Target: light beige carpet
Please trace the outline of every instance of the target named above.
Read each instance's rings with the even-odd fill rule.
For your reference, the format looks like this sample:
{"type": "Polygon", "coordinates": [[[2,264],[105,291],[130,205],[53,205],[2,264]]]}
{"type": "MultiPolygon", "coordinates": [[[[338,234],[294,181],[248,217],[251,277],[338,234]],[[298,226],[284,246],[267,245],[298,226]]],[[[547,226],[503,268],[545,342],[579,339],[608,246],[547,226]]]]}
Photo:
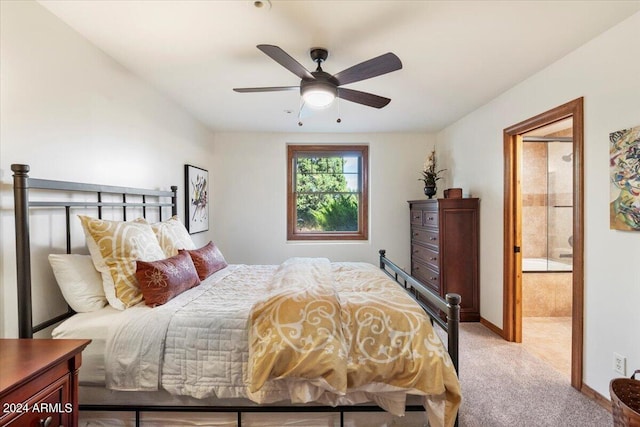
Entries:
{"type": "Polygon", "coordinates": [[[569,379],[543,360],[535,356],[520,344],[506,342],[479,323],[462,323],[461,327],[460,346],[460,364],[459,373],[464,399],[459,416],[460,426],[471,427],[513,427],[518,426],[547,427],[607,427],[612,425],[611,414],[603,408],[570,386],[569,379]]]}

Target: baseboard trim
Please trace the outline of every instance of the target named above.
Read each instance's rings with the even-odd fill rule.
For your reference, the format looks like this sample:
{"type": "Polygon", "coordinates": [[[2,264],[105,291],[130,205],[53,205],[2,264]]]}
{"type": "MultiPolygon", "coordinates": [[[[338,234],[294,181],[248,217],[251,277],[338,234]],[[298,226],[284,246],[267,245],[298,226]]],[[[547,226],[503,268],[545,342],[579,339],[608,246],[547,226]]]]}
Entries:
{"type": "Polygon", "coordinates": [[[612,411],[611,401],[590,387],[583,383],[580,391],[583,394],[592,400],[593,400],[601,406],[610,412],[612,411]]]}
{"type": "Polygon", "coordinates": [[[481,317],[480,319],[480,323],[499,336],[504,339],[504,331],[500,328],[496,326],[496,325],[485,319],[481,317]]]}

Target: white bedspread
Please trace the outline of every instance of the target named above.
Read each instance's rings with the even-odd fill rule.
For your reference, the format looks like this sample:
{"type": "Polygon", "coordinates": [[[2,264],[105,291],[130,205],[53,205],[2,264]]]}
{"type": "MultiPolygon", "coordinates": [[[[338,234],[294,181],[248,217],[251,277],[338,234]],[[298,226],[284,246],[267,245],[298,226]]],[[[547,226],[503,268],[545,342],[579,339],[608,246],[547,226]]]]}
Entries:
{"type": "Polygon", "coordinates": [[[255,302],[264,297],[266,287],[276,266],[256,266],[232,265],[207,278],[201,285],[182,294],[163,305],[153,309],[141,305],[127,309],[123,314],[128,318],[119,322],[110,330],[106,351],[106,386],[111,389],[126,391],[151,391],[163,388],[173,394],[188,395],[198,398],[213,396],[225,397],[246,397],[243,375],[248,356],[247,319],[251,308],[255,302]]]}
{"type": "MultiPolygon", "coordinates": [[[[124,391],[151,391],[164,389],[173,394],[204,398],[216,396],[220,398],[249,398],[258,402],[274,402],[286,399],[296,402],[305,402],[313,391],[304,382],[270,381],[255,395],[247,391],[247,378],[249,354],[248,331],[248,319],[253,305],[269,296],[271,279],[279,266],[231,265],[208,278],[199,286],[183,293],[166,304],[152,309],[142,305],[129,308],[122,313],[124,319],[111,327],[107,339],[105,365],[107,373],[106,388],[124,391]]],[[[320,403],[335,405],[373,401],[393,414],[403,414],[406,395],[403,391],[375,394],[378,390],[365,387],[329,401],[320,399],[320,403]]],[[[429,418],[438,413],[439,422],[433,425],[442,424],[444,408],[444,394],[435,396],[427,396],[427,405],[433,410],[429,418]]],[[[441,356],[448,361],[448,356],[440,349],[441,356]]],[[[345,296],[350,293],[341,282],[345,296]]],[[[337,263],[348,266],[354,263],[337,263]]]]}

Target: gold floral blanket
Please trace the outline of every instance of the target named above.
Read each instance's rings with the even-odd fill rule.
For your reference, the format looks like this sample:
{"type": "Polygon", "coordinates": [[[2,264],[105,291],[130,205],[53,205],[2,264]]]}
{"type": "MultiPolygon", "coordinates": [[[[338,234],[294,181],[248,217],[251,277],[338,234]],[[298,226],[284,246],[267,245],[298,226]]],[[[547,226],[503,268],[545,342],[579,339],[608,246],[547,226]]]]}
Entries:
{"type": "Polygon", "coordinates": [[[291,384],[312,384],[313,388],[302,400],[327,402],[336,404],[355,403],[372,400],[391,412],[401,413],[397,406],[389,403],[409,394],[425,396],[430,425],[453,425],[461,399],[460,388],[455,370],[449,356],[421,307],[402,289],[373,265],[364,263],[331,263],[326,259],[292,258],[278,268],[269,287],[269,298],[254,305],[250,314],[249,337],[248,390],[258,396],[261,389],[285,380],[291,384]]]}
{"type": "Polygon", "coordinates": [[[331,280],[331,267],[328,260],[319,260],[312,263],[313,259],[293,258],[281,265],[276,272],[268,290],[270,297],[254,306],[250,314],[249,357],[249,392],[259,391],[270,378],[293,378],[306,380],[323,389],[338,394],[345,394],[347,386],[346,370],[346,343],[342,332],[341,313],[341,306],[331,280]]]}

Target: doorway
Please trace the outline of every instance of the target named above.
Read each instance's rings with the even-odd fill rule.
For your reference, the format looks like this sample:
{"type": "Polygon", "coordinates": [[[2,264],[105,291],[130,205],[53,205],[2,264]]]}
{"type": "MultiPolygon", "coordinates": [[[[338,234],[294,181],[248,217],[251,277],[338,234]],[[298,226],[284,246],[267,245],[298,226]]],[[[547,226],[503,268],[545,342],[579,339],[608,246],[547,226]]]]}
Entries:
{"type": "Polygon", "coordinates": [[[523,133],[522,180],[521,184],[522,194],[522,345],[530,352],[542,359],[569,378],[571,371],[571,328],[573,229],[572,219],[573,179],[572,117],[523,133]]]}
{"type": "Polygon", "coordinates": [[[546,258],[562,255],[566,258],[571,258],[572,270],[570,287],[571,385],[579,390],[582,386],[583,320],[584,281],[583,266],[583,116],[583,98],[579,98],[510,127],[504,130],[504,153],[505,165],[504,188],[504,277],[503,326],[504,338],[509,341],[522,342],[523,335],[523,165],[525,140],[533,138],[539,133],[547,132],[552,127],[569,123],[571,136],[570,147],[565,144],[560,160],[566,157],[572,164],[571,176],[572,180],[571,202],[562,203],[564,213],[556,212],[552,214],[569,216],[571,222],[570,247],[560,246],[554,251],[547,252],[546,258]]]}

